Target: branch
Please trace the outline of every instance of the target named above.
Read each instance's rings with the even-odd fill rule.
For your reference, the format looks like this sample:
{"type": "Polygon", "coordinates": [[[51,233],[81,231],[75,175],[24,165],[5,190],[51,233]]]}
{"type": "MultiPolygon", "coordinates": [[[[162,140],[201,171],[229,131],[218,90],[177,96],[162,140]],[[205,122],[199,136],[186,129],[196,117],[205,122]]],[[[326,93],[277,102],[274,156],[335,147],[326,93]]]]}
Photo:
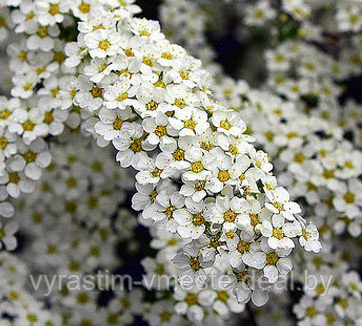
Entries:
{"type": "Polygon", "coordinates": [[[246,305],[246,311],[247,311],[250,323],[251,326],[258,326],[255,316],[254,312],[250,305],[249,304],[248,302],[246,305]]]}

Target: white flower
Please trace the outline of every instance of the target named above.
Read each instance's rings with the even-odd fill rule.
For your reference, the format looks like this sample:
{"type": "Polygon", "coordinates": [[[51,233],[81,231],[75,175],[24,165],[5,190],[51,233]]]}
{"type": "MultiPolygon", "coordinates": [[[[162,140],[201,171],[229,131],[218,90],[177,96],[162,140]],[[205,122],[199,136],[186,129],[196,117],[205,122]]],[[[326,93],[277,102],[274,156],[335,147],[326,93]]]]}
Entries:
{"type": "Polygon", "coordinates": [[[47,135],[48,131],[48,127],[43,121],[43,114],[38,108],[34,107],[28,111],[24,109],[19,109],[14,111],[14,119],[15,123],[11,124],[9,127],[9,131],[14,132],[22,136],[24,143],[28,145],[39,136],[43,136],[47,135]]]}
{"type": "Polygon", "coordinates": [[[265,207],[275,214],[281,214],[285,218],[291,221],[295,220],[294,214],[297,214],[301,212],[301,209],[297,203],[289,202],[290,196],[286,189],[282,188],[283,187],[279,187],[271,191],[266,191],[267,197],[273,204],[267,203],[266,202],[265,207]]]}
{"type": "Polygon", "coordinates": [[[279,250],[277,251],[270,249],[264,238],[261,242],[261,247],[262,251],[257,252],[244,258],[245,261],[253,267],[257,269],[263,269],[264,276],[267,278],[270,283],[274,283],[278,281],[279,274],[286,275],[292,270],[293,266],[290,258],[286,257],[290,255],[291,249],[287,250],[279,250]]]}
{"type": "Polygon", "coordinates": [[[93,57],[106,58],[104,57],[108,56],[116,55],[119,49],[120,35],[114,30],[107,30],[102,28],[94,31],[94,32],[86,34],[84,40],[85,44],[89,49],[89,54],[93,57]]]}
{"type": "Polygon", "coordinates": [[[15,211],[13,205],[11,203],[7,202],[1,202],[0,205],[0,216],[5,218],[9,218],[9,217],[13,216],[15,211]]]}
{"type": "Polygon", "coordinates": [[[112,109],[102,108],[99,112],[100,121],[96,123],[95,127],[95,131],[102,136],[106,141],[110,141],[124,134],[127,135],[131,134],[133,130],[132,126],[130,122],[128,122],[132,116],[131,110],[129,109],[122,110],[118,109],[112,109]]]}
{"type": "Polygon", "coordinates": [[[211,214],[210,218],[213,223],[223,224],[223,230],[230,230],[237,227],[239,214],[242,213],[246,214],[250,210],[249,205],[246,199],[242,198],[234,197],[231,199],[225,196],[218,196],[211,212],[209,213],[211,214]]]}
{"type": "Polygon", "coordinates": [[[103,89],[98,86],[94,85],[89,79],[82,75],[77,78],[77,86],[79,90],[75,95],[73,100],[74,104],[83,108],[88,108],[90,112],[97,110],[102,106],[103,102],[103,89]]]}
{"type": "Polygon", "coordinates": [[[132,20],[130,25],[132,32],[136,35],[146,38],[150,37],[150,38],[154,40],[158,40],[164,38],[164,35],[160,33],[160,26],[159,22],[155,21],[149,21],[145,19],[137,19],[137,18],[132,20]]]}
{"type": "Polygon", "coordinates": [[[0,222],[0,248],[1,250],[3,246],[5,247],[7,251],[13,251],[16,247],[17,245],[17,241],[15,236],[13,235],[17,232],[18,228],[18,224],[15,222],[10,222],[3,226],[2,226],[0,222]]]}
{"type": "Polygon", "coordinates": [[[207,121],[207,113],[196,108],[187,107],[181,110],[176,110],[174,117],[170,117],[169,120],[172,127],[179,131],[179,136],[193,136],[204,133],[209,127],[209,123],[207,121]]]}
{"type": "Polygon", "coordinates": [[[271,6],[269,2],[265,0],[263,0],[255,4],[247,6],[247,14],[245,19],[245,23],[248,25],[260,25],[264,24],[266,20],[273,19],[276,17],[276,12],[271,6]]]}
{"type": "Polygon", "coordinates": [[[188,181],[205,180],[211,176],[213,171],[216,167],[217,162],[215,156],[210,153],[205,153],[200,149],[196,147],[191,147],[185,154],[185,160],[189,161],[190,165],[187,170],[182,176],[183,181],[188,181]]]}
{"type": "Polygon", "coordinates": [[[144,153],[143,151],[150,151],[154,149],[156,145],[151,145],[143,139],[143,131],[142,126],[136,123],[132,123],[132,128],[127,129],[128,133],[122,133],[122,137],[117,137],[113,139],[113,145],[119,152],[117,153],[116,160],[119,161],[122,167],[127,167],[131,166],[137,168],[139,161],[144,153]]]}
{"type": "Polygon", "coordinates": [[[40,137],[32,142],[29,146],[19,143],[18,155],[17,155],[10,161],[9,166],[15,171],[20,171],[24,170],[24,175],[33,180],[37,180],[40,179],[42,173],[42,169],[45,169],[51,162],[51,156],[45,143],[40,137]]]}
{"type": "MultiPolygon", "coordinates": [[[[277,250],[281,249],[288,250],[295,247],[294,243],[286,234],[287,230],[288,232],[292,231],[288,229],[291,223],[284,224],[284,218],[279,215],[273,215],[271,224],[269,220],[264,220],[262,224],[261,231],[260,229],[262,235],[268,238],[268,244],[270,248],[277,250]]],[[[292,228],[293,234],[292,232],[291,237],[295,237],[298,233],[297,229],[292,228]]]]}
{"type": "Polygon", "coordinates": [[[79,65],[82,58],[87,54],[87,50],[84,43],[84,36],[83,34],[79,34],[77,40],[77,42],[70,42],[65,45],[64,51],[67,56],[65,63],[66,67],[75,67],[79,65]]]}
{"type": "Polygon", "coordinates": [[[33,90],[38,81],[39,81],[37,75],[33,72],[28,72],[27,74],[23,75],[15,75],[12,79],[14,86],[11,90],[11,95],[15,97],[18,97],[26,99],[32,96],[33,94],[33,90]]]}
{"type": "Polygon", "coordinates": [[[177,255],[172,259],[173,264],[180,270],[178,281],[179,281],[181,285],[189,285],[191,280],[198,286],[202,286],[207,279],[207,275],[204,268],[212,267],[214,261],[210,260],[205,261],[201,253],[196,250],[190,250],[188,246],[184,251],[177,255]]]}
{"type": "Polygon", "coordinates": [[[204,319],[205,313],[203,307],[211,306],[216,298],[216,293],[211,290],[198,290],[197,287],[188,291],[186,291],[179,287],[177,287],[173,296],[176,301],[179,301],[174,308],[177,313],[181,315],[185,316],[192,322],[196,323],[200,323],[204,319]]]}
{"type": "Polygon", "coordinates": [[[171,182],[166,179],[162,182],[157,185],[157,187],[153,184],[142,185],[137,183],[136,184],[137,193],[132,197],[132,205],[133,209],[138,210],[143,210],[150,205],[154,204],[160,194],[164,193],[171,194],[176,190],[171,186],[171,182]]]}
{"type": "Polygon", "coordinates": [[[253,160],[253,163],[255,167],[263,171],[264,172],[269,172],[272,170],[273,166],[268,160],[268,155],[262,151],[257,151],[253,148],[250,152],[251,159],[253,160]]]}
{"type": "Polygon", "coordinates": [[[241,135],[246,129],[245,123],[242,121],[240,115],[236,112],[231,110],[229,111],[224,111],[218,110],[220,111],[215,111],[215,112],[212,117],[212,122],[217,129],[217,131],[223,133],[227,135],[231,135],[236,137],[241,136],[241,135]]]}
{"type": "Polygon", "coordinates": [[[150,209],[146,209],[142,215],[146,218],[151,217],[155,222],[154,226],[159,229],[165,229],[170,232],[175,233],[177,230],[178,223],[176,221],[173,216],[175,211],[184,207],[185,199],[180,193],[176,192],[171,195],[162,194],[158,195],[157,201],[150,209]]]}
{"type": "Polygon", "coordinates": [[[354,218],[361,215],[361,209],[357,206],[362,206],[362,186],[361,182],[357,179],[352,179],[348,181],[348,187],[344,183],[340,185],[339,189],[336,190],[336,196],[333,200],[333,204],[337,211],[345,213],[350,219],[354,218]]]}
{"type": "Polygon", "coordinates": [[[264,284],[262,284],[261,279],[263,277],[263,273],[259,271],[253,271],[253,275],[256,279],[250,279],[250,275],[247,270],[240,268],[235,274],[229,277],[233,280],[232,282],[236,284],[233,290],[233,294],[237,297],[237,299],[240,304],[244,304],[251,300],[258,307],[264,305],[269,299],[269,295],[265,288],[264,284]]]}
{"type": "Polygon", "coordinates": [[[174,308],[172,300],[163,300],[157,302],[151,306],[151,312],[145,316],[145,318],[151,326],[168,326],[181,325],[182,321],[181,317],[175,314],[174,308]]]}
{"type": "Polygon", "coordinates": [[[3,126],[3,128],[0,124],[0,149],[2,150],[2,154],[6,157],[9,157],[13,155],[17,152],[17,148],[16,141],[19,137],[14,133],[12,133],[7,129],[3,126]]]}
{"type": "Polygon", "coordinates": [[[254,234],[240,233],[239,237],[236,234],[236,239],[234,240],[238,240],[237,246],[232,246],[231,249],[233,249],[228,256],[228,259],[231,267],[235,269],[240,269],[243,265],[247,263],[247,261],[245,261],[245,257],[248,258],[250,254],[252,254],[259,250],[259,245],[257,242],[253,242],[254,237],[255,235],[254,234]]]}
{"type": "Polygon", "coordinates": [[[173,215],[175,220],[179,224],[177,230],[181,237],[186,238],[198,239],[204,232],[206,227],[205,226],[206,221],[205,212],[204,212],[206,208],[205,204],[201,201],[197,203],[192,201],[190,198],[186,198],[185,202],[186,208],[179,209],[175,211],[173,215]]]}
{"type": "Polygon", "coordinates": [[[61,23],[63,21],[64,17],[63,13],[67,12],[69,8],[67,2],[58,0],[54,0],[48,1],[44,0],[40,0],[35,3],[35,7],[38,18],[39,23],[43,25],[53,25],[57,23],[61,23]]]}
{"type": "Polygon", "coordinates": [[[124,109],[128,106],[136,105],[137,101],[135,99],[131,99],[131,94],[132,90],[130,82],[124,81],[117,81],[111,86],[107,87],[104,93],[104,98],[105,100],[104,105],[108,108],[113,109],[117,108],[124,109]]]}
{"type": "Polygon", "coordinates": [[[316,253],[320,252],[321,248],[321,244],[318,240],[319,238],[319,234],[318,230],[316,226],[312,224],[310,224],[304,229],[302,229],[302,235],[299,239],[299,242],[302,247],[307,251],[312,251],[316,253]]]}
{"type": "Polygon", "coordinates": [[[170,124],[168,117],[162,112],[158,112],[155,118],[151,117],[144,118],[142,125],[144,130],[149,134],[147,138],[148,142],[153,145],[157,145],[161,140],[162,144],[169,144],[173,141],[170,136],[177,134],[174,129],[170,124]]]}
{"type": "MultiPolygon", "coordinates": [[[[29,193],[33,192],[35,188],[35,184],[29,179],[21,172],[10,171],[6,171],[0,178],[0,183],[1,187],[5,187],[6,190],[9,195],[14,198],[18,198],[21,192],[25,193],[29,193]]],[[[5,212],[12,209],[7,205],[2,206],[5,212]]]]}
{"type": "Polygon", "coordinates": [[[27,39],[26,44],[29,50],[41,50],[45,52],[47,52],[54,48],[54,38],[58,36],[60,32],[58,27],[55,25],[53,26],[39,26],[35,32],[35,33],[30,35],[27,39]]]}

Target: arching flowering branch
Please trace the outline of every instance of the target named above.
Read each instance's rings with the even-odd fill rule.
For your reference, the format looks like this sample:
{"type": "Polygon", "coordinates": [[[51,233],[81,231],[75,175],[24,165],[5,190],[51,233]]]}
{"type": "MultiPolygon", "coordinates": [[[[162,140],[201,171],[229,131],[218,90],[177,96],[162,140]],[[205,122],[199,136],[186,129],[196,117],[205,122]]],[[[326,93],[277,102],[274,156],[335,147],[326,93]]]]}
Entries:
{"type": "Polygon", "coordinates": [[[196,246],[196,251],[184,248],[182,263],[175,258],[176,266],[194,271],[195,279],[204,284],[208,278],[196,277],[202,272],[207,276],[208,271],[203,271],[203,264],[217,268],[217,260],[226,259],[232,271],[231,281],[239,303],[247,303],[251,298],[258,307],[268,300],[267,290],[256,287],[255,281],[265,276],[270,285],[292,270],[292,263],[287,257],[295,246],[293,238],[304,238],[303,244],[309,243],[308,250],[319,251],[318,233],[315,228],[305,225],[299,206],[291,201],[285,188],[278,187],[266,154],[256,150],[251,144],[253,138],[245,134],[245,125],[237,112],[227,109],[211,100],[208,88],[209,75],[201,69],[199,61],[187,55],[181,47],[169,43],[161,32],[157,22],[134,18],[124,9],[101,10],[89,14],[87,20],[79,23],[78,42],[66,45],[67,67],[77,67],[77,77],[73,80],[72,91],[60,90],[58,98],[63,101],[62,108],[67,109],[73,104],[89,112],[93,116],[87,128],[97,139],[100,146],[111,142],[118,151],[117,159],[123,167],[131,166],[139,171],[136,176],[138,192],[133,196],[133,208],[142,211],[143,219],[152,219],[158,227],[178,234],[189,241],[188,246],[196,246]],[[69,96],[73,98],[72,102],[68,101],[69,96]]]}

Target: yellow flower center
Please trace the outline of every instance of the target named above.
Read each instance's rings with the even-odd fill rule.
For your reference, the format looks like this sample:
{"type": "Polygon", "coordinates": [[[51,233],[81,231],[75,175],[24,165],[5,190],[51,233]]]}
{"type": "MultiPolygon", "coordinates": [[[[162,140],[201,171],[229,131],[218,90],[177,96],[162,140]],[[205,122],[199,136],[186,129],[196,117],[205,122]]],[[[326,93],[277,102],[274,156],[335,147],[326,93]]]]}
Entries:
{"type": "Polygon", "coordinates": [[[54,245],[49,245],[46,251],[47,254],[49,255],[53,255],[57,253],[58,251],[57,247],[54,245]]]}
{"type": "Polygon", "coordinates": [[[117,117],[114,121],[113,124],[113,128],[116,130],[120,130],[123,124],[123,120],[117,117]]]}
{"type": "Polygon", "coordinates": [[[124,101],[124,100],[128,99],[128,94],[127,92],[123,92],[117,97],[117,101],[120,102],[124,101]]]}
{"type": "Polygon", "coordinates": [[[45,26],[41,26],[43,27],[39,27],[37,31],[37,34],[40,38],[44,38],[48,36],[49,35],[48,28],[45,26]]]}
{"type": "Polygon", "coordinates": [[[169,205],[166,209],[166,215],[168,218],[172,218],[173,216],[174,211],[177,209],[175,206],[170,205],[170,207],[169,205]]]}
{"type": "Polygon", "coordinates": [[[155,177],[159,177],[162,172],[163,171],[157,168],[155,168],[151,173],[152,176],[155,177]]]}
{"type": "Polygon", "coordinates": [[[249,278],[250,280],[250,276],[248,272],[246,271],[244,271],[240,273],[236,273],[235,275],[237,279],[238,282],[244,282],[248,280],[249,278]]]}
{"type": "Polygon", "coordinates": [[[194,162],[191,166],[191,168],[192,172],[197,173],[199,173],[203,171],[204,169],[204,168],[203,164],[199,161],[198,162],[194,162]]]}
{"type": "Polygon", "coordinates": [[[236,213],[230,210],[229,210],[225,212],[224,211],[223,217],[225,221],[230,222],[234,222],[236,217],[236,213]]]}
{"type": "Polygon", "coordinates": [[[278,239],[280,240],[280,239],[284,238],[284,233],[282,229],[275,228],[273,231],[273,236],[278,239]]]}
{"type": "Polygon", "coordinates": [[[166,311],[162,311],[159,315],[160,320],[164,322],[166,322],[170,321],[170,320],[172,316],[172,314],[168,311],[164,310],[166,311]]]}
{"type": "Polygon", "coordinates": [[[28,314],[27,316],[27,320],[31,323],[36,323],[38,320],[37,316],[34,314],[28,314]]]}
{"type": "Polygon", "coordinates": [[[269,265],[275,265],[279,259],[279,256],[274,252],[267,254],[266,260],[269,265]]]}
{"type": "Polygon", "coordinates": [[[312,306],[311,306],[307,308],[305,314],[306,312],[306,316],[313,319],[314,318],[318,315],[318,311],[312,306]]]}
{"type": "Polygon", "coordinates": [[[205,181],[199,181],[194,185],[196,186],[194,186],[197,191],[201,191],[204,190],[206,183],[205,181]]]}
{"type": "Polygon", "coordinates": [[[32,88],[32,84],[30,83],[26,83],[23,85],[23,89],[26,91],[28,91],[32,88]]]}
{"type": "Polygon", "coordinates": [[[149,196],[150,197],[150,201],[153,203],[156,198],[158,194],[157,191],[153,191],[149,196]]]}
{"type": "Polygon", "coordinates": [[[18,174],[19,173],[14,172],[10,172],[8,178],[10,183],[16,184],[20,182],[20,178],[18,174]]]}
{"type": "Polygon", "coordinates": [[[69,177],[66,181],[66,186],[69,188],[73,188],[77,186],[77,179],[73,177],[69,177]]]}
{"type": "Polygon", "coordinates": [[[49,13],[53,16],[59,13],[59,5],[57,4],[52,4],[49,8],[49,13]]]}
{"type": "Polygon", "coordinates": [[[4,16],[0,16],[0,27],[5,27],[6,25],[6,20],[4,16]]]}
{"type": "Polygon", "coordinates": [[[197,294],[193,293],[187,293],[184,300],[189,306],[196,305],[198,302],[198,298],[197,294]]]}
{"type": "Polygon", "coordinates": [[[94,86],[91,91],[92,96],[95,98],[101,97],[103,93],[103,91],[100,87],[96,86],[94,86]]]}
{"type": "Polygon", "coordinates": [[[238,150],[237,147],[233,146],[234,145],[229,145],[229,151],[232,155],[236,155],[238,154],[238,150]]]}
{"type": "Polygon", "coordinates": [[[179,98],[174,100],[176,101],[174,102],[175,106],[176,106],[182,109],[186,107],[187,106],[185,101],[182,99],[179,98]]]}
{"type": "Polygon", "coordinates": [[[217,300],[218,300],[224,303],[228,303],[227,302],[229,298],[229,294],[224,290],[222,290],[217,292],[217,300]]]}
{"type": "Polygon", "coordinates": [[[189,75],[190,71],[185,69],[182,69],[179,73],[181,78],[184,80],[188,80],[189,79],[189,75]]]}
{"type": "Polygon", "coordinates": [[[167,130],[166,126],[160,125],[155,129],[155,134],[160,137],[165,136],[167,134],[167,130]]]}
{"type": "Polygon", "coordinates": [[[184,127],[188,129],[194,130],[196,126],[196,122],[193,120],[191,119],[184,122],[184,127]]]}
{"type": "Polygon", "coordinates": [[[250,224],[253,226],[257,225],[259,222],[259,215],[257,214],[250,214],[250,224]]]}
{"type": "Polygon", "coordinates": [[[344,194],[343,199],[344,199],[346,203],[351,204],[355,202],[355,195],[353,193],[349,192],[348,192],[344,194]]]}
{"type": "Polygon", "coordinates": [[[119,316],[116,314],[109,314],[106,319],[107,324],[110,325],[118,325],[119,323],[119,316]]]}
{"type": "Polygon", "coordinates": [[[190,266],[194,271],[198,271],[201,267],[201,265],[197,258],[193,257],[195,258],[191,258],[190,261],[190,266]]]}
{"type": "Polygon", "coordinates": [[[158,103],[153,100],[152,100],[146,104],[146,109],[151,111],[155,111],[158,107],[158,103]]]}
{"type": "Polygon", "coordinates": [[[329,179],[334,178],[334,171],[329,170],[325,170],[323,173],[323,175],[325,179],[329,179]]]}
{"type": "Polygon", "coordinates": [[[226,120],[224,120],[220,122],[220,127],[226,130],[229,130],[231,128],[231,124],[226,120]]]}
{"type": "Polygon", "coordinates": [[[209,151],[214,148],[214,145],[209,141],[204,141],[206,142],[201,142],[200,147],[205,150],[208,151],[209,151]]]}
{"type": "Polygon", "coordinates": [[[46,112],[44,115],[44,123],[49,124],[50,124],[54,121],[54,117],[52,113],[50,112],[46,112]]]}
{"type": "Polygon", "coordinates": [[[0,149],[3,150],[7,147],[8,143],[8,141],[6,137],[2,136],[1,138],[0,136],[0,149]]]}
{"type": "Polygon", "coordinates": [[[268,131],[270,132],[265,133],[265,137],[268,141],[272,142],[270,141],[273,141],[275,135],[273,134],[275,133],[268,131]]]}
{"type": "Polygon", "coordinates": [[[205,223],[205,219],[201,213],[198,213],[193,215],[193,219],[192,221],[195,226],[200,226],[204,224],[205,223]]]}
{"type": "Polygon", "coordinates": [[[126,56],[129,57],[134,57],[134,53],[133,53],[132,49],[128,48],[130,49],[125,49],[124,51],[126,56]]]}
{"type": "Polygon", "coordinates": [[[37,154],[34,152],[30,150],[26,152],[23,155],[24,160],[28,163],[34,162],[36,160],[37,154]]]}
{"type": "Polygon", "coordinates": [[[64,53],[60,51],[56,51],[55,53],[54,51],[53,60],[59,63],[61,63],[65,61],[66,57],[64,53]]]}
{"type": "Polygon", "coordinates": [[[305,161],[305,157],[303,153],[296,153],[294,157],[294,161],[297,163],[303,163],[305,161]]]}
{"type": "Polygon", "coordinates": [[[145,36],[149,37],[151,35],[148,31],[144,30],[141,30],[140,32],[140,36],[145,36]]]}
{"type": "Polygon", "coordinates": [[[321,295],[325,293],[325,286],[324,288],[323,284],[318,284],[316,288],[316,293],[319,295],[321,295]]]}
{"type": "Polygon", "coordinates": [[[244,254],[248,252],[250,248],[250,243],[245,242],[241,240],[240,240],[237,246],[237,249],[239,253],[244,254]]]}
{"type": "Polygon", "coordinates": [[[99,42],[98,47],[103,50],[107,50],[111,45],[109,41],[107,40],[103,40],[99,42]]]}
{"type": "Polygon", "coordinates": [[[161,55],[162,58],[169,60],[173,59],[173,57],[172,53],[168,52],[163,52],[161,55]]]}
{"type": "Polygon", "coordinates": [[[218,178],[221,182],[225,182],[229,180],[230,179],[230,175],[227,171],[223,170],[221,172],[220,170],[218,174],[218,178]]]}
{"type": "Polygon", "coordinates": [[[78,7],[79,11],[85,14],[88,13],[89,13],[90,9],[90,5],[86,3],[81,3],[78,7]]]}
{"type": "Polygon", "coordinates": [[[134,139],[131,141],[130,148],[134,153],[136,153],[141,152],[142,150],[142,143],[140,139],[134,139]]]}
{"type": "Polygon", "coordinates": [[[2,120],[6,120],[11,114],[11,112],[9,110],[5,109],[1,111],[0,114],[0,119],[2,120]]]}
{"type": "Polygon", "coordinates": [[[154,85],[154,87],[160,87],[166,89],[166,84],[165,83],[161,81],[157,81],[154,85]]]}
{"type": "Polygon", "coordinates": [[[185,152],[182,149],[178,148],[178,150],[177,148],[173,154],[172,154],[175,161],[181,161],[183,160],[185,156],[185,152]]]}

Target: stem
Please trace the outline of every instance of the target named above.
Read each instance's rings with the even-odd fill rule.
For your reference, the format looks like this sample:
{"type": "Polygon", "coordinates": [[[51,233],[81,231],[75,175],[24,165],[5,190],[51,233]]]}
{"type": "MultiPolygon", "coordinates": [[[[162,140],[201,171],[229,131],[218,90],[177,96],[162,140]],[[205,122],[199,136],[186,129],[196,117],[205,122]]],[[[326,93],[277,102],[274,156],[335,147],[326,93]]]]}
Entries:
{"type": "Polygon", "coordinates": [[[254,313],[253,309],[250,306],[248,302],[245,307],[246,307],[246,311],[247,311],[250,323],[251,326],[258,326],[254,313]]]}

